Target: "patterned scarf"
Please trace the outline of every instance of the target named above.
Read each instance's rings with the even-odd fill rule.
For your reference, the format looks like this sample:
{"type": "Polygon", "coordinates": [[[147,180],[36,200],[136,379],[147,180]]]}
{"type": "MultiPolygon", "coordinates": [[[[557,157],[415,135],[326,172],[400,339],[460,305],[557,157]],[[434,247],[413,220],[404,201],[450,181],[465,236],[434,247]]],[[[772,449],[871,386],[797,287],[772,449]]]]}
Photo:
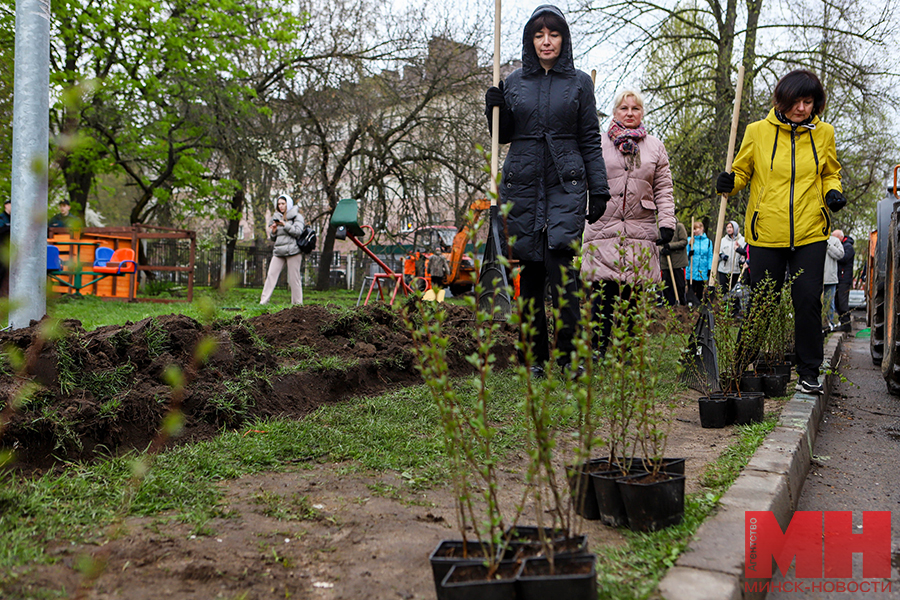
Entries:
{"type": "Polygon", "coordinates": [[[629,154],[634,155],[639,154],[639,149],[638,142],[646,137],[647,132],[643,125],[641,125],[634,129],[625,128],[619,121],[612,120],[608,133],[615,146],[624,154],[629,154]]]}
{"type": "Polygon", "coordinates": [[[799,127],[803,127],[812,130],[816,129],[815,125],[811,123],[813,116],[812,115],[803,121],[799,123],[795,123],[791,121],[782,113],[778,110],[776,108],[774,112],[776,117],[781,123],[786,124],[790,126],[795,130],[799,127]]]}
{"type": "Polygon", "coordinates": [[[633,129],[626,128],[619,122],[613,119],[610,125],[608,132],[609,137],[617,148],[624,154],[627,170],[632,170],[641,165],[639,147],[639,141],[646,137],[647,132],[642,124],[633,129]]]}

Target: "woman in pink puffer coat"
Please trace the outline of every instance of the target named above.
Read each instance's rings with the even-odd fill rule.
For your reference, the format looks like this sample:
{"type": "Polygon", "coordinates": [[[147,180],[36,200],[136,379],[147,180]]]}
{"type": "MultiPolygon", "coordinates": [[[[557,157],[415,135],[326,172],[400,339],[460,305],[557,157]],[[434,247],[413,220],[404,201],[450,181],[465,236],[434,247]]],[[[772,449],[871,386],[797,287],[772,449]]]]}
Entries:
{"type": "Polygon", "coordinates": [[[611,318],[614,302],[619,297],[631,297],[632,286],[660,281],[659,247],[671,241],[676,223],[672,180],[667,152],[660,140],[648,134],[642,125],[643,99],[638,91],[622,90],[616,96],[610,128],[601,138],[611,198],[605,212],[598,221],[585,227],[581,275],[601,292],[593,306],[594,320],[602,319],[599,337],[595,341],[595,349],[601,354],[605,353],[611,327],[611,318]]]}

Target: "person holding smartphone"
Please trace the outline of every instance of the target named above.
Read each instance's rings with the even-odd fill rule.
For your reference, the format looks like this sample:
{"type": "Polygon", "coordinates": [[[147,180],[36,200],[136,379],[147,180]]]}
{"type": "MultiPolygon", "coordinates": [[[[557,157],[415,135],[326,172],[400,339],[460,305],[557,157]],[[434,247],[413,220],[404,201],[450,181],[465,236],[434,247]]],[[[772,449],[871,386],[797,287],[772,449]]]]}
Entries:
{"type": "Polygon", "coordinates": [[[282,269],[287,265],[288,282],[291,290],[291,304],[303,304],[302,280],[301,276],[302,256],[297,240],[302,233],[306,222],[288,194],[282,194],[275,199],[275,211],[269,227],[269,238],[275,243],[266,278],[261,295],[260,304],[264,305],[268,303],[275,288],[282,269]]]}

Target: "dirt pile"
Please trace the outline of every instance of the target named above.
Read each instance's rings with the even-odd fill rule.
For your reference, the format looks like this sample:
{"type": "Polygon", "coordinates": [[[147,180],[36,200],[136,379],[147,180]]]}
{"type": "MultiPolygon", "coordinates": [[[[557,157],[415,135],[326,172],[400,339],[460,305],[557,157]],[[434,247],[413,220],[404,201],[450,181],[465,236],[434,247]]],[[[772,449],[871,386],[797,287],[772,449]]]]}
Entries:
{"type": "MultiPolygon", "coordinates": [[[[257,417],[301,417],[322,404],[353,396],[379,393],[397,384],[407,385],[421,380],[414,363],[412,338],[398,310],[373,305],[352,310],[335,310],[320,306],[300,306],[248,319],[238,317],[205,325],[182,315],[169,315],[86,332],[77,320],[62,322],[64,334],[49,340],[41,325],[0,334],[0,348],[5,348],[0,377],[0,422],[7,424],[0,432],[0,448],[15,450],[15,467],[25,470],[46,468],[61,460],[88,460],[100,455],[146,448],[157,436],[161,422],[173,403],[180,404],[185,426],[175,443],[206,439],[224,428],[236,428],[257,417]],[[183,393],[173,395],[173,372],[182,374],[183,393]]],[[[472,369],[463,357],[474,350],[471,313],[467,308],[447,305],[449,316],[445,329],[451,337],[451,371],[460,375],[472,369]]],[[[504,325],[496,349],[500,369],[513,351],[514,331],[504,325]]]]}

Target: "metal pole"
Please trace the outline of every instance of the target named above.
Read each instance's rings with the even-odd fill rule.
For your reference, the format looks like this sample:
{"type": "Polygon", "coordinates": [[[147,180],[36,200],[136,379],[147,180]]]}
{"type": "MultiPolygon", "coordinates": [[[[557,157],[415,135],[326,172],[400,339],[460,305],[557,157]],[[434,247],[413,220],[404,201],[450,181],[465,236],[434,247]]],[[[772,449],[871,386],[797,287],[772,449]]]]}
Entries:
{"type": "Polygon", "coordinates": [[[9,323],[12,329],[28,327],[31,320],[40,320],[46,313],[46,256],[47,234],[49,129],[49,70],[50,8],[49,0],[16,0],[16,17],[11,202],[11,245],[13,256],[10,267],[10,310],[9,323]]]}

